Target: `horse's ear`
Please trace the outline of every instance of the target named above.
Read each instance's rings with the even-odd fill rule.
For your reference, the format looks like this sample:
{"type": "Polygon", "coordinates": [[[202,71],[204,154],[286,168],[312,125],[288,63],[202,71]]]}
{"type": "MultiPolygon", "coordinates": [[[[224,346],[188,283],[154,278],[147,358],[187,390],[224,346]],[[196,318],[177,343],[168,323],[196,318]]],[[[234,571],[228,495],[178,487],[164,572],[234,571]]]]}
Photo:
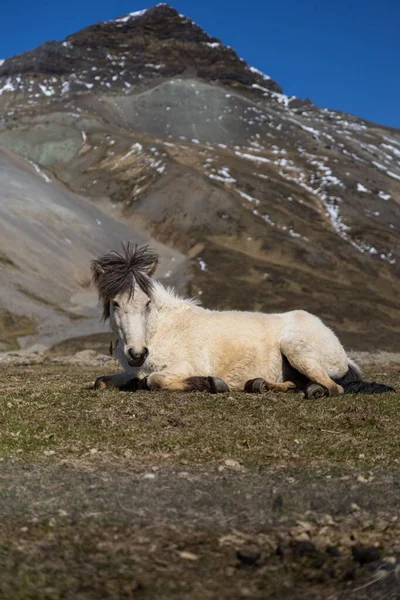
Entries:
{"type": "Polygon", "coordinates": [[[91,268],[93,280],[95,284],[96,286],[97,284],[99,279],[102,274],[104,274],[105,270],[103,268],[97,260],[92,260],[91,263],[91,268]]]}
{"type": "Polygon", "coordinates": [[[153,277],[152,276],[155,272],[157,268],[158,262],[158,258],[155,258],[153,262],[148,266],[143,269],[144,273],[149,277],[153,277]]]}

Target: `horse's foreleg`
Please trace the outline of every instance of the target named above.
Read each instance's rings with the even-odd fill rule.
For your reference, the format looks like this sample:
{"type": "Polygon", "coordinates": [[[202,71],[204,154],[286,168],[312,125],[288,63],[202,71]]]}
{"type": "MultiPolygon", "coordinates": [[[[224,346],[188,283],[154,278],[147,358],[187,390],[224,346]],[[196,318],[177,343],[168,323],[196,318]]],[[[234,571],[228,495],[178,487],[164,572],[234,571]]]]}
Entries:
{"type": "Polygon", "coordinates": [[[229,387],[222,379],[218,378],[203,376],[191,376],[192,370],[189,365],[184,365],[181,369],[172,370],[153,373],[147,377],[146,381],[149,389],[163,389],[170,390],[193,391],[205,391],[211,393],[221,393],[229,391],[229,387]]]}
{"type": "Polygon", "coordinates": [[[120,372],[112,375],[101,376],[97,378],[94,384],[94,389],[103,390],[109,388],[123,388],[130,385],[134,385],[135,378],[132,377],[132,373],[124,372],[120,372]]]}
{"type": "Polygon", "coordinates": [[[287,381],[279,383],[271,383],[261,378],[255,378],[247,381],[244,387],[244,391],[248,393],[265,393],[269,391],[278,392],[287,392],[296,389],[297,385],[293,382],[287,381]]]}

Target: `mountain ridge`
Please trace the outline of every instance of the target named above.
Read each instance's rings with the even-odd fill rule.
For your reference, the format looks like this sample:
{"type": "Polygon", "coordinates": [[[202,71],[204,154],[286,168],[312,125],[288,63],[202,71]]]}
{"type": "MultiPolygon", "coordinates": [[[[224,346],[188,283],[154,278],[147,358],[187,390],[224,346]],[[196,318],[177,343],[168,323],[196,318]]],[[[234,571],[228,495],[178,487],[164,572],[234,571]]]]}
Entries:
{"type": "Polygon", "coordinates": [[[134,228],[187,257],[192,264],[187,290],[211,307],[277,311],[303,307],[323,317],[353,348],[379,347],[398,350],[399,316],[400,131],[337,111],[319,108],[310,101],[286,96],[276,82],[244,62],[235,52],[165,4],[90,26],[65,39],[5,61],[0,67],[0,144],[25,157],[50,178],[101,205],[134,228]],[[47,73],[55,54],[62,58],[52,66],[61,72],[47,73]]]}

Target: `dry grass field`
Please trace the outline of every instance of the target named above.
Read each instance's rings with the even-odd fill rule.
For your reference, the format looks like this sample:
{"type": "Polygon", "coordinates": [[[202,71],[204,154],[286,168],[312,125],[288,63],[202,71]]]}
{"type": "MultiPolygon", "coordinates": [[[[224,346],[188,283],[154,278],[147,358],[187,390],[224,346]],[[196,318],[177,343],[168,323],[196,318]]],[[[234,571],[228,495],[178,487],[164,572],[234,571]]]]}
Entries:
{"type": "MultiPolygon", "coordinates": [[[[211,396],[206,394],[94,391],[91,387],[95,378],[108,368],[61,361],[2,365],[0,401],[0,597],[15,600],[39,599],[98,600],[170,598],[184,599],[281,598],[399,598],[400,591],[397,562],[400,557],[398,502],[400,483],[399,392],[378,396],[347,396],[311,402],[297,394],[250,395],[239,393],[211,396]]],[[[400,387],[399,368],[395,366],[369,370],[367,376],[400,387]]]]}

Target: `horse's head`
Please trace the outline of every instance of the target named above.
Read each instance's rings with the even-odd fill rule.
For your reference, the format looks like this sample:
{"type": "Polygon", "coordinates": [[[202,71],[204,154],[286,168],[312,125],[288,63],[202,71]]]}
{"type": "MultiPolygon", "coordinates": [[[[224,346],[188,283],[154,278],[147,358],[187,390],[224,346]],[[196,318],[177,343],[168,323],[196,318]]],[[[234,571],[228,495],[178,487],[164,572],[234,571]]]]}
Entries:
{"type": "Polygon", "coordinates": [[[93,279],[103,303],[103,316],[105,320],[109,318],[112,329],[117,335],[128,364],[134,367],[142,366],[149,354],[146,344],[146,338],[147,324],[153,292],[153,282],[151,278],[157,266],[158,256],[147,246],[139,248],[129,243],[122,245],[122,253],[111,252],[92,262],[93,279]]]}

